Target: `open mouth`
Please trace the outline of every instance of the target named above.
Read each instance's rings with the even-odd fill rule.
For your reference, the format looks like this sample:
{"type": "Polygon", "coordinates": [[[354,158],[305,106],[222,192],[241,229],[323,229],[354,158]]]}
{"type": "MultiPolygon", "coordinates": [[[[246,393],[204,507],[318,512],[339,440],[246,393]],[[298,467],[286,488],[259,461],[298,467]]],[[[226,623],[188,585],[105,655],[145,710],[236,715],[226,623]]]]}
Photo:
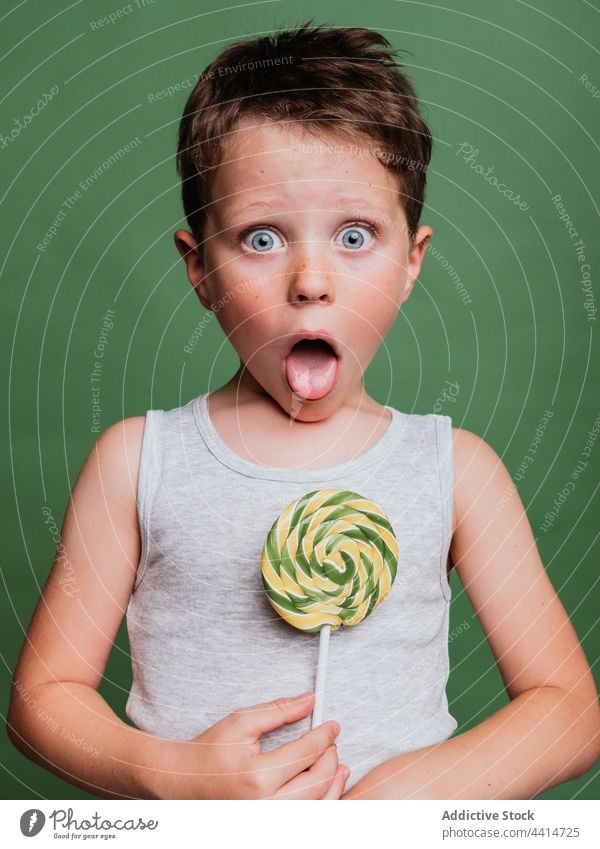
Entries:
{"type": "Polygon", "coordinates": [[[293,346],[285,359],[285,371],[287,380],[290,387],[296,394],[307,400],[317,400],[322,398],[332,390],[337,378],[339,359],[330,343],[320,338],[305,338],[300,340],[293,346]]]}

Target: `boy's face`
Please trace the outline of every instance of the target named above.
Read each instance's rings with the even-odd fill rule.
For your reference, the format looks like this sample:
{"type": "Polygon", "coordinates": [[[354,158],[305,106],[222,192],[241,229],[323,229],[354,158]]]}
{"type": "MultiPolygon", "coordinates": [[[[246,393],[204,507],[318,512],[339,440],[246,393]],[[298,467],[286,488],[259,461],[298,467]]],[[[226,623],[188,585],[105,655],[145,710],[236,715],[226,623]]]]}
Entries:
{"type": "Polygon", "coordinates": [[[205,308],[213,310],[244,365],[239,379],[256,390],[268,393],[285,411],[306,422],[327,418],[344,403],[360,405],[363,392],[362,376],[416,281],[432,229],[420,226],[414,244],[410,244],[396,179],[367,148],[367,142],[352,141],[341,135],[310,136],[297,124],[278,124],[245,118],[226,142],[223,157],[211,184],[211,201],[204,230],[204,245],[199,247],[192,234],[180,229],[175,234],[176,246],[186,261],[189,278],[205,308]],[[314,340],[325,335],[333,347],[314,340]],[[308,334],[313,340],[292,345],[308,334]]]}

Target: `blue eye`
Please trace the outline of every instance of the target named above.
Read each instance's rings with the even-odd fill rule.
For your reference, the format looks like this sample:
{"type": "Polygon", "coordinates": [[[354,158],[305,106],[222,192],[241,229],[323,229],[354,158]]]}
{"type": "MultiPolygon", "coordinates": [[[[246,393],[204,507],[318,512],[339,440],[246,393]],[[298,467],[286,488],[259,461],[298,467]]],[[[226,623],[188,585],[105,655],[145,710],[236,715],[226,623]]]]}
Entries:
{"type": "Polygon", "coordinates": [[[270,252],[274,247],[278,247],[282,245],[281,241],[278,246],[275,242],[275,237],[278,238],[274,232],[270,230],[257,228],[250,231],[244,236],[243,242],[257,252],[270,252]],[[246,241],[249,236],[249,246],[246,241]]]}
{"type": "Polygon", "coordinates": [[[344,229],[342,239],[344,247],[355,250],[363,247],[365,243],[364,231],[372,238],[373,235],[369,227],[361,225],[352,225],[344,229]]]}

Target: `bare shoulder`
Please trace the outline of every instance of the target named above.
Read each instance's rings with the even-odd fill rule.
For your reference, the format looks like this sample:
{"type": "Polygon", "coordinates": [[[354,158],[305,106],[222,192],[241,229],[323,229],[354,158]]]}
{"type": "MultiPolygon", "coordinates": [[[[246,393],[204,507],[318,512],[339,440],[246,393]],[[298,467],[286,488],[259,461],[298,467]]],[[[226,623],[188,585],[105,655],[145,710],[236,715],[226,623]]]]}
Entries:
{"type": "Polygon", "coordinates": [[[464,460],[478,452],[483,452],[480,456],[487,455],[490,459],[492,455],[499,459],[495,451],[484,439],[473,432],[463,428],[452,427],[452,434],[455,456],[455,460],[464,460]]]}
{"type": "Polygon", "coordinates": [[[130,459],[139,461],[146,416],[136,416],[117,421],[103,432],[97,441],[98,448],[109,453],[124,453],[130,459]]]}
{"type": "Polygon", "coordinates": [[[507,496],[507,491],[518,499],[518,494],[504,463],[492,446],[481,437],[469,430],[452,427],[455,484],[454,497],[455,508],[454,523],[454,531],[461,518],[474,511],[479,512],[493,508],[500,498],[507,496]]]}
{"type": "Polygon", "coordinates": [[[112,492],[120,491],[124,494],[137,495],[137,483],[141,454],[145,422],[145,416],[138,416],[121,420],[108,427],[97,439],[81,469],[76,484],[80,487],[88,479],[101,480],[112,492]]]}

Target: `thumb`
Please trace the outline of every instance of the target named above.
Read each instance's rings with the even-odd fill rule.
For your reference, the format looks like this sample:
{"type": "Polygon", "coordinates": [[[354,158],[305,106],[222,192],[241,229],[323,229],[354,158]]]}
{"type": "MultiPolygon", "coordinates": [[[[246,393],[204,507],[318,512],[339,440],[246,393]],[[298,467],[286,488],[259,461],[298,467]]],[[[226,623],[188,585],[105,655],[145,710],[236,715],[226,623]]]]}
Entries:
{"type": "Polygon", "coordinates": [[[295,722],[309,714],[313,707],[314,693],[310,691],[299,696],[290,698],[280,698],[264,703],[241,709],[235,712],[237,728],[248,738],[247,742],[256,742],[262,735],[283,725],[295,722]]]}

